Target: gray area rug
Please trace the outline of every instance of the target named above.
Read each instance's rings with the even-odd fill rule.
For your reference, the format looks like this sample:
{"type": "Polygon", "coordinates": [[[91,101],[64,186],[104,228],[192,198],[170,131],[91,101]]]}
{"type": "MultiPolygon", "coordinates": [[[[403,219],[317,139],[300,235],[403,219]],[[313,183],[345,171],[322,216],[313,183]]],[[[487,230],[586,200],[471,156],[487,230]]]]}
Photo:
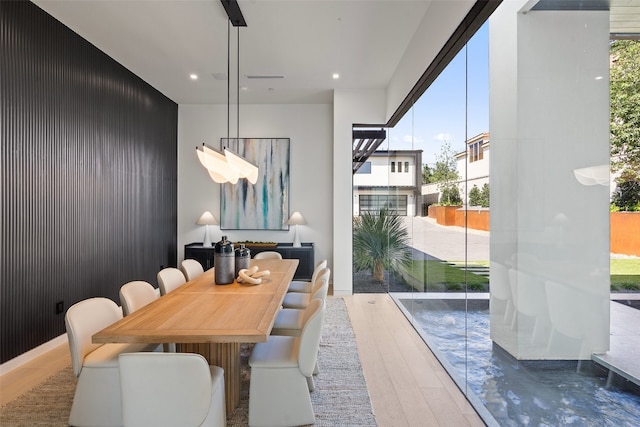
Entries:
{"type": "MultiPolygon", "coordinates": [[[[353,332],[344,301],[340,298],[327,298],[327,310],[318,357],[320,372],[315,378],[316,389],[311,395],[313,406],[316,416],[316,426],[377,426],[362,370],[353,332]]],[[[33,389],[11,402],[0,408],[0,425],[4,427],[25,426],[66,426],[75,388],[76,380],[70,367],[67,367],[33,389]]],[[[242,345],[241,390],[241,405],[228,415],[228,426],[246,426],[248,418],[248,404],[250,371],[247,362],[251,349],[251,345],[242,345]]]]}

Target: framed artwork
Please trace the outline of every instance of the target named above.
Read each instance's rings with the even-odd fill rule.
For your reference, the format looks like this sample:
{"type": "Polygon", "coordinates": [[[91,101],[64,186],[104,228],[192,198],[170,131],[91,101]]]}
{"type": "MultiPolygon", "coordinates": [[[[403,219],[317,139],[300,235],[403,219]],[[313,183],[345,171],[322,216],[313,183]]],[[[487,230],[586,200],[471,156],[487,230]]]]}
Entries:
{"type": "Polygon", "coordinates": [[[258,166],[259,172],[257,182],[252,184],[245,179],[240,179],[237,184],[222,183],[221,192],[221,212],[220,229],[225,230],[288,230],[289,204],[290,142],[288,138],[221,138],[221,148],[225,147],[240,155],[250,162],[258,166]]]}

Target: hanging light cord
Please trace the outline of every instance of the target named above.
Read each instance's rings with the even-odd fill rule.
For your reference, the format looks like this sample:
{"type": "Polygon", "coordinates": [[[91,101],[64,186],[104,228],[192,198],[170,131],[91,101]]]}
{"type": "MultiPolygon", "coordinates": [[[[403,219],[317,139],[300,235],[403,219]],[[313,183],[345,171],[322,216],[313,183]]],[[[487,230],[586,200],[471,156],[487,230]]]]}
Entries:
{"type": "Polygon", "coordinates": [[[230,136],[230,26],[231,24],[229,19],[228,21],[227,44],[227,49],[228,53],[227,58],[227,144],[230,136]]]}
{"type": "Polygon", "coordinates": [[[239,140],[239,93],[240,89],[239,82],[239,77],[240,57],[239,59],[240,51],[239,29],[239,27],[235,27],[237,28],[237,137],[239,140]]]}

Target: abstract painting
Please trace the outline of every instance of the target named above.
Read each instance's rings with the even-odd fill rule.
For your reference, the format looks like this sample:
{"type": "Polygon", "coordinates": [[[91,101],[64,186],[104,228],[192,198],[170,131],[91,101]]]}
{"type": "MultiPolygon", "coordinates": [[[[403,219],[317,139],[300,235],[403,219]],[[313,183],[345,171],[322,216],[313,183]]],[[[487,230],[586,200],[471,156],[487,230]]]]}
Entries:
{"type": "Polygon", "coordinates": [[[289,190],[290,154],[288,138],[260,138],[256,139],[242,138],[221,138],[221,148],[227,148],[243,157],[248,161],[258,166],[259,172],[257,182],[253,184],[242,178],[235,184],[224,183],[221,188],[221,214],[220,229],[225,230],[289,230],[289,225],[285,224],[289,216],[289,190]]]}

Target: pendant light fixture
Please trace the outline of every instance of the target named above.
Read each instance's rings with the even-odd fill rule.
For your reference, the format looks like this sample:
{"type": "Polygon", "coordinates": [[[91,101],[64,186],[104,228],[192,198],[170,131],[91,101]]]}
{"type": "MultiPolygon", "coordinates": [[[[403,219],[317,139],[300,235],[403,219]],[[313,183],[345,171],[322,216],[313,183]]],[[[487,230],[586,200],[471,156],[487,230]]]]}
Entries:
{"type": "MultiPolygon", "coordinates": [[[[224,147],[222,152],[203,144],[202,147],[197,147],[196,150],[199,161],[208,171],[211,178],[218,183],[229,183],[234,184],[238,182],[239,178],[246,178],[252,185],[257,182],[258,174],[259,170],[257,166],[236,153],[224,147]]],[[[239,109],[239,56],[240,52],[239,29],[240,26],[247,26],[238,4],[236,0],[220,0],[228,15],[227,48],[227,141],[231,140],[230,139],[229,131],[230,125],[230,28],[231,24],[237,28],[237,70],[236,81],[237,85],[236,89],[237,97],[237,131],[236,135],[239,139],[239,122],[240,118],[239,109]]]]}

